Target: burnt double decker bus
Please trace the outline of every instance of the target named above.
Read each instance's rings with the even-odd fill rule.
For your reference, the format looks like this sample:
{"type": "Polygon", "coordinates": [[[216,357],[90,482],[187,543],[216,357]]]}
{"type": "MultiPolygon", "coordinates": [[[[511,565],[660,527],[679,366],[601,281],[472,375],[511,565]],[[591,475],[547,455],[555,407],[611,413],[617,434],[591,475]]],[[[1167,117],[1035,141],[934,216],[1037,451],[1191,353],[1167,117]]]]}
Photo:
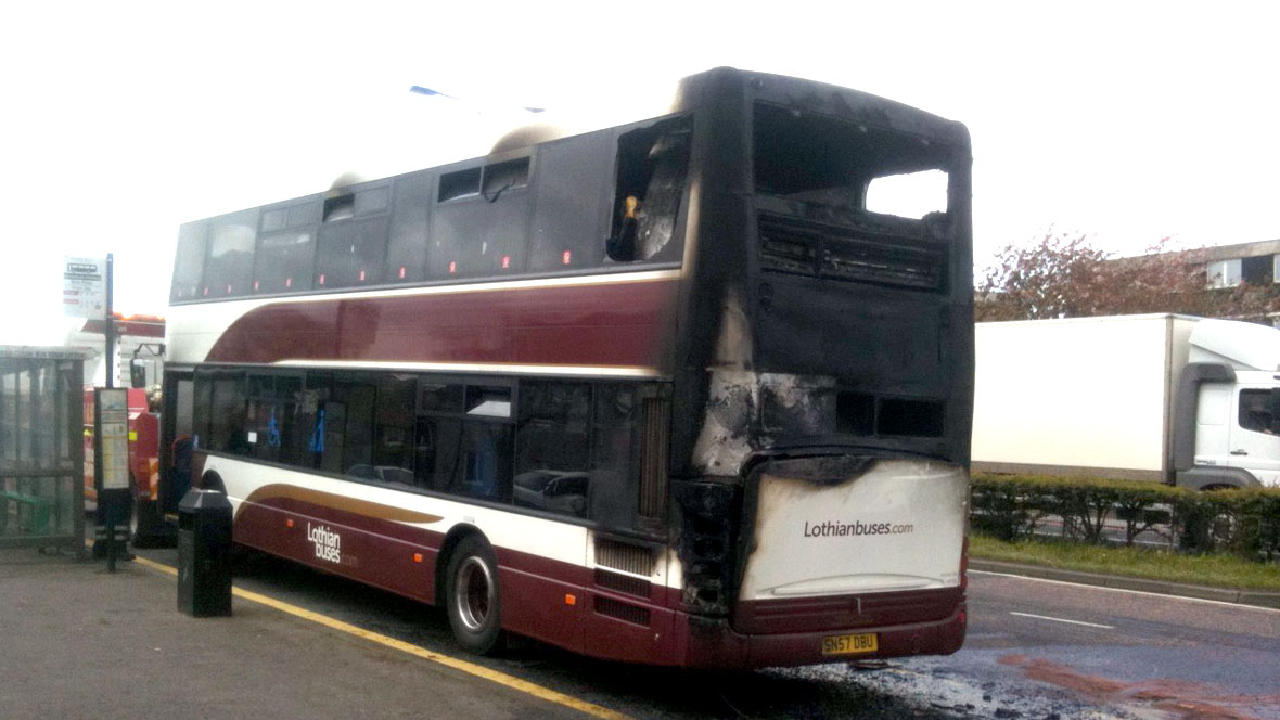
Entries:
{"type": "Polygon", "coordinates": [[[471,652],[491,652],[510,631],[605,659],[694,667],[760,667],[956,651],[963,641],[972,371],[970,147],[964,126],[879,97],[815,82],[722,68],[685,79],[665,116],[192,222],[181,227],[167,326],[164,501],[172,509],[188,484],[225,491],[234,507],[234,541],[445,608],[458,642],[471,652]],[[929,177],[938,191],[927,212],[879,213],[867,204],[884,182],[929,177]]]}

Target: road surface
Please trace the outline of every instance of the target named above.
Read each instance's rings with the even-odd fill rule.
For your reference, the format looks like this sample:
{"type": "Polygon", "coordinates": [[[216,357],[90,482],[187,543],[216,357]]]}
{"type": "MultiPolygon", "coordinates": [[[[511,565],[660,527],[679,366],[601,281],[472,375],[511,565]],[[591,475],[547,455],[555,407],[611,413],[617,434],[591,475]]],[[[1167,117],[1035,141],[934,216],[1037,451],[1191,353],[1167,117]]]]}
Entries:
{"type": "MultiPolygon", "coordinates": [[[[965,649],[952,657],[894,660],[884,669],[856,670],[843,664],[793,670],[768,670],[755,673],[700,673],[637,668],[585,659],[534,642],[517,643],[502,659],[477,661],[549,687],[637,717],[881,717],[900,712],[948,717],[1021,717],[1259,718],[1280,720],[1280,610],[1252,607],[976,572],[970,579],[970,627],[965,649]]],[[[442,652],[457,654],[443,618],[430,609],[382,593],[260,556],[247,564],[236,582],[442,652]]]]}

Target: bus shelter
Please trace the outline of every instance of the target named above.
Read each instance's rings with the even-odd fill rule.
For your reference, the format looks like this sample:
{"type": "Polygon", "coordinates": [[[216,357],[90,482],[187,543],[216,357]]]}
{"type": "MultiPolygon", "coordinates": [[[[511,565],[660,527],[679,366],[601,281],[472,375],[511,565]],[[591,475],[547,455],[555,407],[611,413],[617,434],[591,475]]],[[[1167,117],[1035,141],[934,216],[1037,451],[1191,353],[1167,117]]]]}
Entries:
{"type": "Polygon", "coordinates": [[[0,549],[16,547],[41,547],[63,545],[76,549],[83,547],[84,530],[83,353],[74,349],[0,346],[0,549]]]}

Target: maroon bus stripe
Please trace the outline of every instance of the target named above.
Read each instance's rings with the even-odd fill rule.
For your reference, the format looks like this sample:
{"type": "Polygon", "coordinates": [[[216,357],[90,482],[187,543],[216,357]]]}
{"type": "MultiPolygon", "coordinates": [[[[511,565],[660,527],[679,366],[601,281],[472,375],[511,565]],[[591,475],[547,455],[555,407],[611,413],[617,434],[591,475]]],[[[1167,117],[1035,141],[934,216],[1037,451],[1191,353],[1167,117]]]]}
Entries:
{"type": "Polygon", "coordinates": [[[666,278],[659,280],[558,286],[508,287],[455,293],[324,299],[302,302],[278,302],[259,307],[238,318],[219,338],[205,358],[211,362],[273,363],[285,360],[490,363],[545,365],[640,367],[669,371],[677,280],[666,278]]]}

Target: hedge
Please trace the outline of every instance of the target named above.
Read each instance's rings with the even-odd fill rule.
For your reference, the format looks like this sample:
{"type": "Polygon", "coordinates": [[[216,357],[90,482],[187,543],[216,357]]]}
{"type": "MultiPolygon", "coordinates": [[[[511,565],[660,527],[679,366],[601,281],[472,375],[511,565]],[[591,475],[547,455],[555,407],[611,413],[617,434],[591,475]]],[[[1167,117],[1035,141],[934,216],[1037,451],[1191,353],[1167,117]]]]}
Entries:
{"type": "Polygon", "coordinates": [[[1105,543],[1104,527],[1111,518],[1125,522],[1125,543],[1129,546],[1142,531],[1158,526],[1171,526],[1176,536],[1176,549],[1187,552],[1227,552],[1268,560],[1280,557],[1280,488],[1259,488],[1202,492],[1150,482],[1028,475],[973,474],[972,527],[1004,541],[1033,536],[1046,517],[1061,517],[1064,536],[1080,542],[1105,543]]]}

